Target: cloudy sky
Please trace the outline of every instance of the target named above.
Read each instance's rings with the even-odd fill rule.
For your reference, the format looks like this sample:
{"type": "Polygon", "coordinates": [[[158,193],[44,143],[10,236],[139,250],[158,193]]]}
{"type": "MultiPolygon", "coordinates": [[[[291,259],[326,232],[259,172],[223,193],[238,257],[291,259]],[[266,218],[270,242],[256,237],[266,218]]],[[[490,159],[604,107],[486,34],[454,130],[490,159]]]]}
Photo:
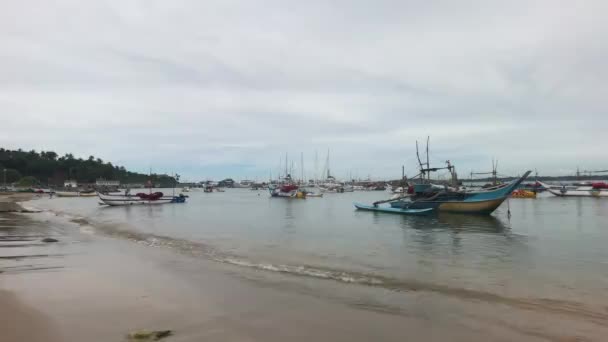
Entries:
{"type": "Polygon", "coordinates": [[[308,176],[313,174],[315,150],[322,169],[327,149],[331,149],[331,169],[340,177],[398,177],[403,163],[409,176],[415,173],[415,141],[431,136],[431,160],[438,166],[449,158],[462,174],[490,169],[493,156],[500,160],[499,173],[514,175],[533,168],[546,175],[570,173],[577,169],[608,169],[608,85],[608,1],[355,1],[252,1],[248,0],[164,1],[143,0],[55,1],[0,0],[0,147],[43,150],[86,157],[94,155],[134,170],[175,171],[192,180],[230,176],[236,178],[266,178],[279,167],[279,159],[287,152],[297,168],[303,151],[308,176]]]}

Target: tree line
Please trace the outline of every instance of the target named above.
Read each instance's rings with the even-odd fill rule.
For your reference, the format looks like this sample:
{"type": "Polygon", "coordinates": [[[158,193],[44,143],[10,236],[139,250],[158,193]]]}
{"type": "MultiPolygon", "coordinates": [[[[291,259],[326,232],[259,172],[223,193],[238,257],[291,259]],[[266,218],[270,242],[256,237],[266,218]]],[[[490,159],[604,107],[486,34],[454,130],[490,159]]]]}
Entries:
{"type": "Polygon", "coordinates": [[[150,175],[127,171],[123,166],[117,166],[90,155],[88,159],[76,158],[70,153],[60,156],[52,151],[35,151],[11,150],[0,148],[0,173],[0,181],[3,182],[5,173],[7,183],[35,183],[31,185],[54,186],[63,186],[64,181],[69,179],[75,180],[80,184],[93,184],[98,179],[117,180],[124,184],[145,184],[149,180],[157,186],[164,187],[173,186],[176,178],[163,174],[154,174],[150,175]]]}

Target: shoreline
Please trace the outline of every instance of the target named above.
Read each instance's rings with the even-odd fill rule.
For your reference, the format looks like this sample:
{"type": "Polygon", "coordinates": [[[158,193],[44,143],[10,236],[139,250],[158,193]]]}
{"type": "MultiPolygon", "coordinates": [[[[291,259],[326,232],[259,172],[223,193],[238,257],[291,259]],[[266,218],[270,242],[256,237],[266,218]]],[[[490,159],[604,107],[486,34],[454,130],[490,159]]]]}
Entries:
{"type": "Polygon", "coordinates": [[[21,324],[21,331],[43,331],[44,340],[32,335],[27,341],[48,341],[57,336],[59,341],[124,341],[126,334],[142,329],[175,331],[166,341],[285,341],[333,340],[364,341],[374,340],[401,341],[405,335],[415,340],[436,341],[599,341],[607,332],[607,315],[568,303],[507,303],[420,290],[398,291],[255,269],[220,263],[152,245],[146,245],[136,239],[122,239],[108,235],[92,233],[87,220],[48,219],[40,214],[18,214],[14,220],[16,226],[30,227],[27,234],[50,235],[60,240],[55,244],[34,244],[22,247],[0,248],[0,256],[21,255],[14,259],[0,259],[0,290],[4,291],[0,305],[22,306],[25,313],[14,322],[1,322],[7,330],[13,324],[21,324]],[[546,305],[556,310],[544,310],[546,305]]]}
{"type": "Polygon", "coordinates": [[[31,193],[0,193],[0,213],[8,213],[13,212],[30,213],[35,211],[26,208],[21,205],[22,202],[30,201],[38,195],[31,193]]]}

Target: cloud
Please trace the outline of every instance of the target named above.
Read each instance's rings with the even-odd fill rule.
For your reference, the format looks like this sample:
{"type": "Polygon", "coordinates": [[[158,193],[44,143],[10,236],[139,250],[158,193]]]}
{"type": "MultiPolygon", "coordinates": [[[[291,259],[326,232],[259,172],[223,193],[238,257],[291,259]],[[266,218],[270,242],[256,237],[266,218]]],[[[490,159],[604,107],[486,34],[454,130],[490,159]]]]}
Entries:
{"type": "Polygon", "coordinates": [[[601,17],[608,9],[606,2],[513,1],[506,3],[482,1],[449,2],[369,1],[269,1],[262,4],[245,1],[98,1],[86,3],[66,0],[51,4],[44,1],[10,2],[0,14],[0,116],[2,130],[0,145],[11,148],[45,149],[85,156],[92,154],[138,170],[156,169],[176,171],[191,179],[228,177],[264,177],[278,168],[278,160],[286,151],[297,158],[303,151],[311,175],[314,151],[324,155],[330,148],[332,167],[341,178],[349,174],[398,177],[402,164],[415,171],[415,141],[431,136],[432,157],[437,164],[449,159],[461,170],[486,169],[493,157],[500,159],[503,173],[516,174],[535,167],[543,174],[555,174],[580,168],[606,168],[598,157],[607,145],[605,91],[608,24],[601,17]]]}

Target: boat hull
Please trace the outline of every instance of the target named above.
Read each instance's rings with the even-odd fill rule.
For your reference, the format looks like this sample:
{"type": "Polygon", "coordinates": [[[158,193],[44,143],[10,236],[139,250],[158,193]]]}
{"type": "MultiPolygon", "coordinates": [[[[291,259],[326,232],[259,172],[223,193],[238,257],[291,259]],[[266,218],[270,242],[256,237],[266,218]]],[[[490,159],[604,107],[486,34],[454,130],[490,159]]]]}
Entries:
{"type": "Polygon", "coordinates": [[[416,215],[414,216],[423,215],[428,215],[435,211],[431,208],[419,209],[404,209],[389,207],[385,207],[369,205],[362,204],[358,203],[354,203],[354,206],[359,210],[371,211],[378,212],[398,214],[405,215],[416,215]]]}

